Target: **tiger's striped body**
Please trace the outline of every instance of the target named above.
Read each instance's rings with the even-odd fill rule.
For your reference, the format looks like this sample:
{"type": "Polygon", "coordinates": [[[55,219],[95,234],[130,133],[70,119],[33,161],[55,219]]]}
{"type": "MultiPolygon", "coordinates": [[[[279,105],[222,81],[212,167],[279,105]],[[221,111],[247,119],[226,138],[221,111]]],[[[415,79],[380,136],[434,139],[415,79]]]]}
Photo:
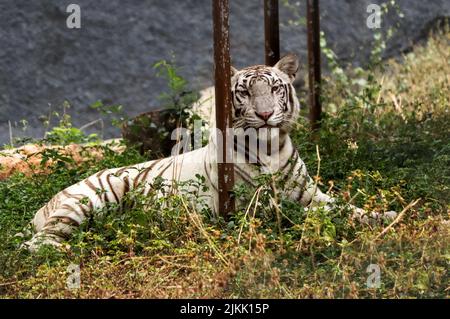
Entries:
{"type": "MultiPolygon", "coordinates": [[[[298,61],[294,55],[289,55],[279,61],[275,67],[259,66],[246,68],[240,71],[232,69],[232,91],[234,115],[233,122],[234,128],[244,130],[265,128],[270,134],[270,140],[276,140],[278,146],[267,153],[246,149],[245,139],[243,144],[235,141],[234,158],[254,156],[257,160],[253,163],[245,159],[235,162],[235,179],[237,183],[242,182],[252,184],[254,178],[263,173],[277,173],[281,179],[286,181],[282,195],[306,206],[312,204],[331,204],[333,199],[319,190],[309,176],[305,166],[294,147],[289,136],[289,132],[293,123],[298,119],[299,103],[292,85],[298,66],[298,61]]],[[[24,244],[33,252],[43,244],[58,246],[88,217],[108,203],[121,204],[124,196],[129,192],[138,188],[145,194],[151,191],[156,178],[160,178],[170,182],[164,184],[165,192],[158,192],[163,196],[173,189],[177,182],[190,181],[197,175],[205,176],[207,191],[201,190],[199,195],[207,199],[206,203],[213,211],[217,211],[218,204],[217,187],[217,148],[214,134],[212,134],[208,146],[183,154],[126,167],[110,169],[99,172],[78,183],[67,188],[59,193],[37,212],[32,222],[36,232],[31,240],[24,244]]],[[[361,217],[365,212],[357,208],[353,208],[357,217],[361,217]]]]}

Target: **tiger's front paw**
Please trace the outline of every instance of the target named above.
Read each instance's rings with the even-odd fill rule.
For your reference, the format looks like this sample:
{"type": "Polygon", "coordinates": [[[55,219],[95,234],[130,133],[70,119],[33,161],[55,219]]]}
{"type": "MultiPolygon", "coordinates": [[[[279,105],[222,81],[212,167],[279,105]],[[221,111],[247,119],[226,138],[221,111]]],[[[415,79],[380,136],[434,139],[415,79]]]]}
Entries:
{"type": "Polygon", "coordinates": [[[388,211],[383,214],[383,218],[390,222],[396,219],[398,215],[398,213],[394,211],[388,211]]]}
{"type": "Polygon", "coordinates": [[[38,236],[34,235],[30,240],[23,243],[20,247],[20,249],[25,249],[32,253],[36,253],[41,247],[46,245],[54,247],[58,249],[62,248],[63,245],[55,238],[51,236],[38,236]]]}
{"type": "Polygon", "coordinates": [[[369,213],[365,211],[362,209],[358,208],[355,212],[353,216],[354,218],[358,220],[363,224],[371,225],[373,226],[382,222],[385,221],[391,222],[392,221],[396,218],[398,214],[394,211],[390,211],[382,213],[380,213],[373,211],[369,213]]]}

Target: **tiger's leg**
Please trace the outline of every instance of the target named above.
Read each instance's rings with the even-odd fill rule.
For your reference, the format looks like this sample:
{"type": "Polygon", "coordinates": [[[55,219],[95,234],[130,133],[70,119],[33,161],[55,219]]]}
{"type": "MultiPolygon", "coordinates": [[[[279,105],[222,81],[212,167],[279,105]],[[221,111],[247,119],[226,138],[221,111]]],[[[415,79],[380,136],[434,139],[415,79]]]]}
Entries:
{"type": "Polygon", "coordinates": [[[35,233],[31,239],[23,244],[29,251],[36,251],[43,245],[51,245],[56,247],[60,247],[62,241],[67,239],[71,234],[83,221],[86,217],[83,213],[88,211],[84,208],[81,211],[81,205],[69,197],[65,198],[63,194],[59,193],[47,204],[38,211],[31,223],[35,233]],[[76,207],[80,207],[80,211],[76,211],[76,207]]]}
{"type": "MultiPolygon", "coordinates": [[[[312,179],[308,176],[308,181],[300,201],[305,207],[309,205],[317,206],[320,205],[324,205],[325,209],[329,210],[333,208],[334,199],[328,195],[324,194],[317,186],[312,179]]],[[[352,212],[351,218],[365,224],[372,224],[381,220],[384,218],[391,220],[395,219],[398,214],[394,211],[389,211],[382,214],[374,211],[368,212],[351,204],[348,204],[352,212]]]]}
{"type": "Polygon", "coordinates": [[[125,193],[129,191],[132,178],[128,172],[123,169],[115,169],[113,170],[105,170],[93,175],[82,181],[65,189],[56,195],[43,207],[37,212],[32,222],[35,232],[34,236],[27,242],[22,245],[32,252],[38,250],[40,246],[45,245],[61,246],[61,242],[68,239],[75,229],[79,227],[86,218],[92,215],[95,210],[103,208],[108,203],[119,203],[125,193]]]}
{"type": "MultiPolygon", "coordinates": [[[[297,172],[297,176],[299,176],[300,182],[299,181],[300,186],[298,190],[298,197],[301,204],[306,207],[311,205],[316,206],[323,205],[325,209],[330,210],[332,209],[335,202],[334,198],[322,192],[312,178],[310,177],[302,160],[299,157],[296,164],[297,172]]],[[[398,213],[393,211],[389,211],[382,214],[375,212],[368,212],[351,204],[348,205],[352,211],[352,215],[351,218],[365,224],[377,222],[383,218],[394,220],[398,213]]]]}
{"type": "Polygon", "coordinates": [[[61,246],[61,242],[69,238],[71,234],[85,219],[89,215],[93,209],[93,205],[90,196],[92,196],[89,191],[85,191],[85,195],[81,193],[79,187],[86,182],[83,181],[64,190],[53,197],[45,206],[38,210],[31,223],[35,232],[32,238],[23,245],[30,251],[37,251],[43,245],[51,245],[57,247],[61,246]]]}

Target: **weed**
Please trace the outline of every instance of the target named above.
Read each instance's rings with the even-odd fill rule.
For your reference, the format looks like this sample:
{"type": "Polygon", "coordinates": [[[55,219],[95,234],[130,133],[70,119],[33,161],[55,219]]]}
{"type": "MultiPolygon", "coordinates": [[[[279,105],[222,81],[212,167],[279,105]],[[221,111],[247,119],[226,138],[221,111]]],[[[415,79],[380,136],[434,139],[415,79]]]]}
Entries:
{"type": "MultiPolygon", "coordinates": [[[[382,71],[348,70],[338,68],[324,79],[324,116],[319,134],[311,135],[307,121],[300,119],[292,137],[311,172],[318,166],[317,146],[320,152],[320,171],[315,178],[319,186],[335,196],[339,206],[330,212],[322,209],[313,212],[275,193],[284,186],[275,176],[263,175],[258,178],[254,189],[236,184],[235,193],[246,205],[226,221],[213,218],[208,210],[196,204],[197,191],[186,195],[172,193],[160,198],[155,191],[143,197],[138,191],[127,194],[123,207],[111,205],[96,213],[96,218],[88,219],[69,241],[70,249],[59,252],[45,247],[36,256],[16,249],[27,235],[24,229],[36,210],[60,190],[106,167],[118,167],[146,160],[135,149],[129,148],[120,154],[103,145],[104,159],[81,162],[75,168],[70,160],[55,152],[45,155],[52,160],[51,174],[38,173],[28,177],[18,173],[0,183],[0,292],[3,297],[150,298],[235,298],[449,298],[449,187],[450,165],[449,96],[449,46],[450,32],[429,39],[426,46],[417,48],[400,61],[386,61],[382,71]],[[349,219],[346,204],[350,202],[370,210],[401,210],[419,198],[418,204],[411,208],[393,225],[382,224],[371,227],[356,224],[349,219]],[[67,268],[72,262],[81,266],[81,289],[66,289],[67,268]],[[380,272],[380,285],[377,289],[367,285],[369,265],[378,265],[380,272]]],[[[203,187],[203,176],[197,176],[191,183],[198,189],[203,187]]],[[[61,141],[72,133],[63,131],[61,141]]],[[[183,83],[174,81],[173,86],[177,88],[183,83]]]]}

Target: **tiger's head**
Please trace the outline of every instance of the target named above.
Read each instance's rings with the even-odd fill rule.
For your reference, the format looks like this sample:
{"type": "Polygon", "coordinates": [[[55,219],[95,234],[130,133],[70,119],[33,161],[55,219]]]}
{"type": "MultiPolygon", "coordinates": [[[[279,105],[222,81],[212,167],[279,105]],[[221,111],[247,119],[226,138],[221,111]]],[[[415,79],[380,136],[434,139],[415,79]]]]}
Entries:
{"type": "Polygon", "coordinates": [[[294,88],[292,84],[299,66],[298,57],[293,54],[288,54],[281,59],[276,65],[272,67],[263,65],[249,67],[239,70],[232,68],[231,73],[231,81],[233,108],[234,112],[233,117],[233,124],[234,128],[253,128],[257,129],[265,127],[270,128],[277,128],[282,132],[289,132],[292,126],[296,121],[299,113],[299,102],[296,96],[294,88]]]}

